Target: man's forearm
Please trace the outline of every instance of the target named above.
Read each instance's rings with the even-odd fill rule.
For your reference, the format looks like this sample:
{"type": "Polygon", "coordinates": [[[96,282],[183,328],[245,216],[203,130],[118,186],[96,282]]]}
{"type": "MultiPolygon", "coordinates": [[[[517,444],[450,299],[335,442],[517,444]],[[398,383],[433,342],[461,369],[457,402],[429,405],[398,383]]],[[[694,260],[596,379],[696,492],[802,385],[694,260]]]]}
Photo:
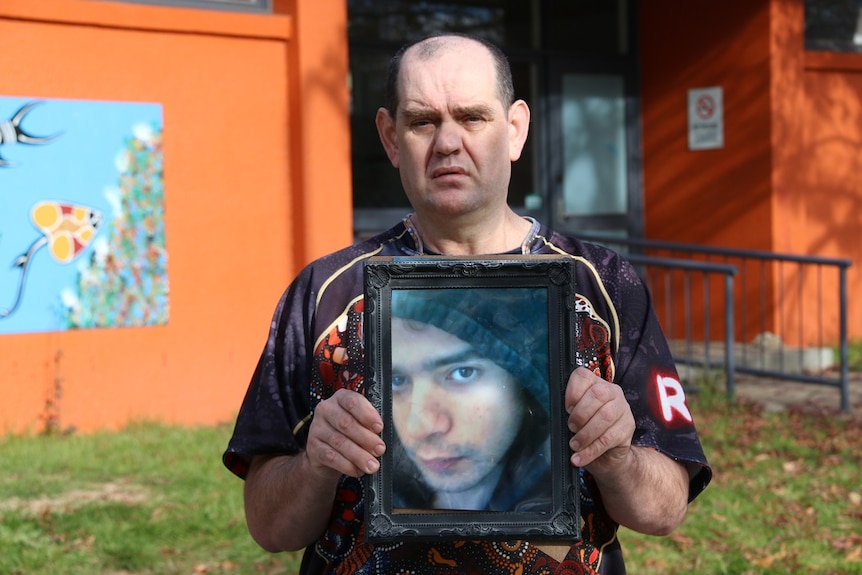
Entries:
{"type": "Polygon", "coordinates": [[[250,534],[260,546],[271,552],[299,550],[315,542],[324,531],[330,515],[340,475],[333,470],[325,475],[312,472],[307,455],[303,452],[296,455],[258,456],[254,458],[245,482],[244,493],[246,518],[250,534]]]}
{"type": "Polygon", "coordinates": [[[677,527],[684,519],[687,508],[689,485],[688,473],[683,465],[651,448],[632,446],[627,461],[615,469],[603,468],[600,464],[588,466],[598,484],[606,511],[620,524],[639,532],[654,535],[667,535],[677,527]]]}

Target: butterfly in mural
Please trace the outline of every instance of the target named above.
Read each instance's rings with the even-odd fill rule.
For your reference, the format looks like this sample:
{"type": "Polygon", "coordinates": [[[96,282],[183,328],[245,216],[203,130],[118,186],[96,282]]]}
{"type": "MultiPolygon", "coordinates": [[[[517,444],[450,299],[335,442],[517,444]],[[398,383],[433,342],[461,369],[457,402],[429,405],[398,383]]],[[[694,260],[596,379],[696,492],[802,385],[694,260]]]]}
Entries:
{"type": "MultiPolygon", "coordinates": [[[[30,145],[45,144],[51,141],[60,135],[59,133],[48,136],[35,136],[25,131],[20,125],[21,122],[31,109],[42,102],[40,101],[31,101],[23,106],[8,120],[0,121],[0,145],[15,143],[21,143],[30,145]]],[[[0,167],[8,167],[14,165],[12,162],[6,161],[0,154],[0,167]]]]}
{"type": "Polygon", "coordinates": [[[21,276],[15,300],[9,309],[0,309],[0,319],[7,317],[17,309],[21,301],[26,281],[27,271],[32,262],[34,254],[41,248],[47,246],[49,252],[56,261],[63,264],[73,261],[90,243],[95,236],[102,221],[102,214],[98,211],[88,207],[56,201],[41,201],[33,207],[30,214],[32,223],[42,234],[23,254],[17,257],[13,263],[13,268],[21,268],[21,276]]]}

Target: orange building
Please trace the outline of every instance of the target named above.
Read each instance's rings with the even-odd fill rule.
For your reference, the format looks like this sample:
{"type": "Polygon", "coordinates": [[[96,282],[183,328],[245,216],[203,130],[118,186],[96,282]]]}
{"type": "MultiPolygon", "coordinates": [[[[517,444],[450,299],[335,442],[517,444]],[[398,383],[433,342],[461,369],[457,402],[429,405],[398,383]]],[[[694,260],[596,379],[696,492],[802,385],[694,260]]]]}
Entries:
{"type": "MultiPolygon", "coordinates": [[[[92,0],[4,0],[0,6],[0,96],[161,103],[163,112],[164,183],[170,287],[170,320],[159,326],[0,335],[0,432],[40,431],[46,423],[83,431],[118,427],[134,419],[189,424],[232,420],[264,341],[275,302],[289,281],[308,261],[350,243],[355,236],[388,224],[407,210],[395,185],[380,197],[370,193],[368,166],[381,162],[381,152],[358,132],[363,114],[372,114],[358,65],[374,48],[374,41],[359,38],[349,0],[275,0],[271,14],[92,0]]],[[[730,0],[720,3],[656,0],[607,4],[628,7],[611,15],[629,27],[616,41],[614,58],[528,46],[510,48],[517,76],[546,79],[533,84],[534,135],[512,204],[565,232],[589,226],[659,239],[861,260],[858,215],[862,193],[862,54],[805,51],[803,0],[730,0]],[[543,163],[560,142],[539,120],[543,111],[558,119],[542,102],[544,86],[565,90],[568,72],[579,78],[603,66],[604,77],[623,78],[600,86],[625,97],[626,125],[621,205],[601,208],[595,218],[578,217],[554,174],[559,165],[543,163]],[[720,86],[723,96],[723,146],[694,152],[687,146],[687,91],[720,86]]],[[[851,297],[862,289],[862,269],[850,271],[850,336],[862,339],[862,308],[851,297]]],[[[520,17],[511,17],[506,30],[518,29],[520,17]]]]}

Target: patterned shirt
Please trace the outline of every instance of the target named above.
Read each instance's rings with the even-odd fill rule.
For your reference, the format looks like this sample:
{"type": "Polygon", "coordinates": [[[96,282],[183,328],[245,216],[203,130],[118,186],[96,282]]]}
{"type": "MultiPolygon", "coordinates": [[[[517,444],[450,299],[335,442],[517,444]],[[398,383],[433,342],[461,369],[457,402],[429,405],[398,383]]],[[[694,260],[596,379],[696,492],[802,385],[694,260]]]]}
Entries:
{"type": "MultiPolygon", "coordinates": [[[[363,391],[363,261],[373,256],[421,256],[421,241],[405,221],[379,235],[310,263],[293,281],[276,306],[269,336],[240,410],[232,438],[223,456],[224,465],[244,479],[252,456],[260,454],[295,454],[304,450],[311,415],[316,405],[340,388],[363,391]]],[[[668,346],[652,308],[647,290],[630,264],[612,250],[555,233],[537,223],[523,245],[523,253],[567,255],[576,260],[576,320],[580,325],[579,350],[591,371],[623,388],[636,422],[633,445],[653,448],[686,465],[690,478],[690,501],[707,486],[713,474],[704,456],[668,346]]],[[[305,551],[301,573],[371,574],[412,573],[435,574],[470,573],[505,574],[625,574],[622,552],[616,536],[618,526],[605,511],[596,483],[587,471],[580,469],[581,540],[574,543],[561,563],[526,541],[461,541],[373,543],[365,541],[363,488],[361,480],[346,476],[341,477],[327,529],[316,543],[305,551]]]]}

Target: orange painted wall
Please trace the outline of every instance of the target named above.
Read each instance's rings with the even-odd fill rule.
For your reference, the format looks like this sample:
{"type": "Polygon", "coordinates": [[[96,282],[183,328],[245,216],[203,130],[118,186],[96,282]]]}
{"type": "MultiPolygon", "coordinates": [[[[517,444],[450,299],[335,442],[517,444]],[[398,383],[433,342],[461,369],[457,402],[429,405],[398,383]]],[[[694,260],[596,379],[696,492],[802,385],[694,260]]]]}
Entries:
{"type": "MultiPolygon", "coordinates": [[[[641,3],[642,96],[646,237],[658,239],[862,261],[859,215],[862,197],[862,55],[809,53],[804,50],[804,10],[802,0],[731,0],[720,3],[686,3],[669,0],[641,3]],[[720,85],[724,91],[724,148],[720,150],[688,151],[686,96],[687,89],[720,85]]],[[[837,340],[837,274],[807,275],[799,288],[797,268],[773,266],[765,272],[767,311],[765,329],[783,334],[788,345],[834,344],[837,340]],[[823,331],[810,319],[800,326],[800,301],[803,313],[823,316],[823,331]],[[815,309],[812,293],[823,290],[823,306],[815,309]]],[[[849,337],[862,339],[862,309],[852,296],[862,291],[862,269],[857,265],[849,271],[849,337]]],[[[764,330],[756,318],[736,316],[737,332],[751,337],[764,330]]],[[[749,281],[747,297],[758,299],[759,283],[749,281]]],[[[760,268],[749,266],[749,277],[760,278],[760,268]]]]}
{"type": "Polygon", "coordinates": [[[59,426],[83,431],[119,427],[131,420],[143,419],[185,424],[208,423],[233,419],[263,344],[276,300],[292,277],[308,260],[351,242],[349,135],[346,78],[346,13],[312,0],[296,0],[289,14],[259,15],[80,0],[3,0],[0,9],[0,91],[1,95],[73,99],[160,102],[163,108],[164,178],[171,319],[167,325],[148,328],[102,329],[0,336],[0,431],[40,431],[47,399],[59,388],[59,426]],[[331,25],[318,31],[313,23],[325,18],[331,25]]]}
{"type": "MultiPolygon", "coordinates": [[[[662,240],[751,249],[771,249],[773,220],[771,176],[772,172],[771,132],[769,10],[768,1],[733,0],[717,3],[658,0],[640,3],[643,171],[644,175],[645,237],[662,240]],[[718,86],[723,89],[724,119],[724,145],[722,149],[690,151],[688,147],[687,90],[718,86]]],[[[760,325],[742,326],[743,317],[736,318],[737,333],[759,333],[760,325]]],[[[656,292],[656,303],[662,316],[664,295],[656,292]]],[[[700,317],[701,301],[694,301],[695,317],[700,317]]],[[[714,282],[713,293],[721,295],[722,284],[714,282]]],[[[681,333],[681,327],[664,326],[672,332],[681,333]]],[[[674,316],[682,322],[681,308],[674,316]]],[[[748,285],[750,293],[760,287],[748,285]]]]}
{"type": "MultiPolygon", "coordinates": [[[[850,260],[854,263],[848,270],[848,330],[851,338],[862,339],[862,307],[857,298],[862,291],[862,140],[862,54],[815,52],[803,50],[803,13],[802,0],[792,2],[775,2],[773,6],[774,78],[773,84],[775,169],[773,177],[775,221],[780,222],[774,233],[774,250],[850,260]]],[[[826,305],[824,315],[827,337],[833,337],[838,331],[836,305],[826,305]]],[[[837,287],[834,281],[828,282],[825,293],[828,303],[837,301],[837,287]]],[[[781,320],[792,329],[799,320],[790,310],[785,310],[781,320]]],[[[805,292],[799,298],[818,289],[818,278],[812,277],[805,282],[805,292]]]]}
{"type": "Polygon", "coordinates": [[[771,244],[771,176],[769,71],[770,59],[768,3],[763,1],[737,0],[715,3],[656,0],[641,3],[641,72],[646,236],[655,239],[766,249],[771,244]],[[724,148],[716,150],[689,151],[687,140],[687,93],[689,89],[722,86],[724,102],[724,148]]]}

